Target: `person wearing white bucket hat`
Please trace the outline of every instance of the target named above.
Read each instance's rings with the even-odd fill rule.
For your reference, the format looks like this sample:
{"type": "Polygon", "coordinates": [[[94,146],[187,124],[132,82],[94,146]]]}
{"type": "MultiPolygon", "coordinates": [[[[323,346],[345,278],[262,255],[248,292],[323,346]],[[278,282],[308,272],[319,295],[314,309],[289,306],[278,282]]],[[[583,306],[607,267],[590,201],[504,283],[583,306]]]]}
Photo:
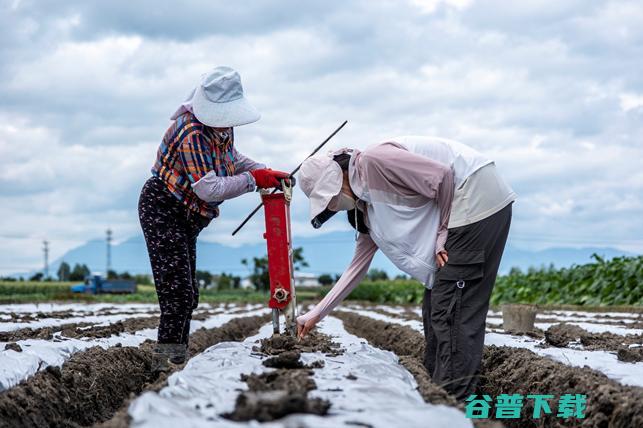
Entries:
{"type": "Polygon", "coordinates": [[[192,311],[197,307],[199,294],[196,276],[196,240],[200,231],[219,215],[219,207],[223,202],[259,188],[280,187],[280,180],[288,180],[289,173],[273,170],[241,154],[234,145],[234,127],[256,122],[261,116],[245,97],[239,73],[229,67],[220,66],[203,75],[199,83],[170,118],[174,121],[166,132],[159,147],[152,174],[143,187],[138,204],[139,217],[146,243],[161,311],[154,367],[156,371],[166,370],[170,363],[179,364],[185,362],[192,311]]]}
{"type": "Polygon", "coordinates": [[[353,260],[327,295],[309,312],[298,317],[298,335],[303,337],[353,290],[365,276],[375,253],[380,250],[401,270],[424,284],[423,320],[426,343],[424,364],[434,380],[459,399],[464,399],[475,390],[484,341],[485,323],[491,294],[508,234],[511,217],[511,206],[516,196],[496,171],[494,162],[472,148],[456,141],[441,138],[408,136],[395,138],[364,150],[344,149],[309,158],[302,164],[298,178],[300,187],[310,199],[310,219],[313,227],[318,228],[339,211],[347,211],[350,224],[356,231],[356,246],[353,260]]]}

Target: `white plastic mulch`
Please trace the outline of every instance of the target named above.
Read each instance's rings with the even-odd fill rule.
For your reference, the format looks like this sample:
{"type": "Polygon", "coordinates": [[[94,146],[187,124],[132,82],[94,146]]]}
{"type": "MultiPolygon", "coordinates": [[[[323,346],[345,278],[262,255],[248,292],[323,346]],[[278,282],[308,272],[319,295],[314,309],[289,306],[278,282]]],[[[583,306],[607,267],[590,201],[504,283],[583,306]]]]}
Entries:
{"type": "Polygon", "coordinates": [[[272,370],[261,365],[261,359],[251,352],[256,341],[271,334],[271,326],[265,326],[257,335],[242,342],[227,342],[216,345],[190,360],[183,370],[170,376],[167,387],[158,392],[146,392],[130,405],[129,412],[134,427],[235,427],[239,426],[268,427],[326,427],[359,426],[385,427],[400,426],[409,427],[448,426],[453,428],[473,426],[458,409],[425,403],[417,391],[414,379],[399,363],[394,354],[370,346],[363,340],[346,332],[340,320],[330,317],[320,324],[321,331],[332,336],[346,350],[342,356],[329,357],[316,353],[303,354],[302,359],[306,362],[324,359],[325,367],[314,370],[314,379],[318,389],[310,392],[311,396],[329,400],[332,405],[329,415],[322,417],[314,415],[295,414],[271,423],[245,422],[233,422],[220,417],[222,413],[231,412],[239,392],[248,388],[240,379],[241,373],[255,373],[272,370]],[[355,380],[345,379],[348,374],[355,376],[355,380]]]}

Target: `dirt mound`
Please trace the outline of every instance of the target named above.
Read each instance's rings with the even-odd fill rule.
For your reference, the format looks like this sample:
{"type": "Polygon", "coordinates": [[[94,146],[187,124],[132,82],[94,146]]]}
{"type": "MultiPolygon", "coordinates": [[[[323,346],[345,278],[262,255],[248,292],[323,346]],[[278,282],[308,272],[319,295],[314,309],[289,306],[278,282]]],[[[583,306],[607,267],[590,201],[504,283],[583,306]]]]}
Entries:
{"type": "Polygon", "coordinates": [[[53,333],[60,330],[50,327],[37,328],[39,329],[22,328],[17,330],[11,331],[6,331],[0,332],[0,342],[15,342],[21,340],[32,339],[51,340],[53,337],[53,333]]]}
{"type": "Polygon", "coordinates": [[[572,324],[560,323],[550,326],[545,332],[545,340],[547,344],[557,347],[566,347],[570,342],[580,340],[580,337],[587,332],[580,327],[572,324]]]}
{"type": "Polygon", "coordinates": [[[276,420],[294,413],[306,413],[320,415],[326,415],[330,407],[330,403],[322,399],[308,397],[308,392],[316,388],[316,384],[312,378],[313,371],[302,363],[300,359],[302,352],[323,352],[327,355],[339,355],[344,351],[326,335],[315,332],[305,339],[300,341],[290,336],[277,335],[261,340],[260,345],[252,350],[271,356],[262,363],[268,367],[278,368],[277,370],[259,374],[242,375],[241,379],[247,383],[249,390],[238,395],[234,411],[221,416],[232,420],[239,421],[257,420],[261,422],[276,420]]]}
{"type": "Polygon", "coordinates": [[[313,373],[309,370],[300,370],[278,369],[278,370],[256,374],[241,375],[241,380],[246,382],[250,391],[260,392],[264,391],[285,390],[303,393],[317,388],[314,380],[310,377],[313,373]]]}
{"type": "Polygon", "coordinates": [[[83,328],[74,324],[64,326],[61,330],[61,336],[71,338],[102,338],[109,337],[123,333],[131,333],[145,329],[158,327],[159,319],[158,315],[153,317],[131,318],[119,321],[103,326],[92,326],[88,328],[83,328]]]}
{"type": "MultiPolygon", "coordinates": [[[[151,372],[153,342],[146,342],[139,347],[115,347],[107,349],[96,347],[74,354],[61,368],[51,367],[39,372],[17,386],[0,394],[0,427],[28,427],[57,426],[64,427],[85,426],[108,420],[119,410],[118,417],[107,426],[127,426],[126,400],[148,389],[160,388],[167,377],[159,378],[151,372]]],[[[190,353],[197,353],[221,341],[238,340],[256,332],[262,324],[267,321],[267,317],[253,317],[233,320],[219,328],[208,330],[201,329],[191,336],[190,353]]]]}
{"type": "Polygon", "coordinates": [[[111,348],[106,350],[99,347],[93,347],[83,352],[77,353],[60,368],[50,367],[17,386],[0,395],[0,426],[27,427],[88,425],[111,416],[115,406],[119,404],[132,393],[140,393],[142,386],[155,379],[150,370],[152,358],[150,352],[131,347],[111,348]]]}
{"type": "Polygon", "coordinates": [[[17,352],[22,352],[22,349],[20,345],[14,342],[10,342],[5,345],[4,350],[13,350],[17,352]]]}
{"type": "Polygon", "coordinates": [[[643,361],[643,347],[629,348],[623,347],[617,351],[617,356],[618,360],[625,362],[629,362],[634,363],[643,361]]]}
{"type": "Polygon", "coordinates": [[[255,392],[245,392],[239,395],[236,402],[234,412],[225,415],[226,418],[237,421],[243,421],[256,420],[262,422],[271,421],[282,418],[288,415],[296,413],[304,413],[320,415],[326,415],[331,405],[328,401],[318,398],[308,398],[307,394],[285,390],[273,390],[275,391],[255,392]]]}
{"type": "Polygon", "coordinates": [[[628,348],[629,345],[643,343],[643,335],[639,334],[623,335],[619,335],[609,332],[595,333],[591,333],[578,326],[564,323],[560,323],[549,327],[545,333],[545,339],[547,344],[558,347],[566,347],[573,341],[580,341],[585,350],[600,350],[616,352],[619,360],[627,362],[634,362],[641,361],[642,348],[628,348]]]}
{"type": "Polygon", "coordinates": [[[61,332],[61,336],[69,338],[105,338],[125,332],[130,333],[148,328],[157,328],[159,319],[158,315],[149,317],[130,318],[112,323],[105,326],[96,326],[95,323],[88,323],[84,322],[63,324],[58,326],[45,327],[33,329],[29,328],[22,328],[17,330],[5,332],[0,332],[0,342],[6,342],[30,339],[52,340],[54,333],[61,332]]]}
{"type": "Polygon", "coordinates": [[[409,327],[383,322],[349,312],[336,311],[334,315],[343,320],[345,329],[350,333],[365,339],[374,346],[394,352],[400,358],[400,362],[414,377],[418,385],[418,391],[426,402],[434,404],[444,404],[454,406],[458,405],[455,397],[451,396],[441,387],[433,383],[423,363],[424,349],[424,337],[409,327]]]}
{"type": "Polygon", "coordinates": [[[323,353],[327,356],[336,356],[345,352],[341,349],[339,344],[333,342],[329,336],[313,331],[301,340],[288,335],[276,335],[272,337],[260,340],[261,346],[252,350],[268,355],[277,355],[287,351],[294,351],[310,353],[317,352],[323,353]]]}
{"type": "MultiPolygon", "coordinates": [[[[597,426],[624,427],[643,426],[643,389],[621,385],[611,380],[601,373],[587,368],[572,367],[540,356],[526,349],[504,347],[486,346],[484,352],[479,392],[495,396],[503,393],[514,394],[550,394],[557,398],[564,394],[584,394],[587,398],[587,406],[582,426],[597,426]]],[[[555,417],[557,401],[552,400],[550,405],[554,413],[543,417],[539,420],[524,418],[514,420],[506,419],[502,421],[509,426],[570,426],[575,422],[555,417]]],[[[533,401],[525,399],[521,415],[531,415],[533,411],[533,401]]]]}

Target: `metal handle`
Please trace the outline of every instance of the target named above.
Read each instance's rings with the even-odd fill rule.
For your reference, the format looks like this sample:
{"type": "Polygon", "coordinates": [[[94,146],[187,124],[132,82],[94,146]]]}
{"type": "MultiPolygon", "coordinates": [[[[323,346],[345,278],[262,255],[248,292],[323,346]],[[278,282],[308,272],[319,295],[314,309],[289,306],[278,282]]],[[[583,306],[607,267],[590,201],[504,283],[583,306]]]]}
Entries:
{"type": "MultiPolygon", "coordinates": [[[[347,124],[347,120],[346,120],[325,139],[304,161],[314,155],[331,139],[347,124]]],[[[232,233],[232,237],[256,214],[263,205],[263,200],[243,221],[232,233]]],[[[289,177],[293,177],[300,169],[303,163],[302,161],[289,175],[289,177]]],[[[278,189],[274,189],[271,193],[275,193],[278,189]]]]}

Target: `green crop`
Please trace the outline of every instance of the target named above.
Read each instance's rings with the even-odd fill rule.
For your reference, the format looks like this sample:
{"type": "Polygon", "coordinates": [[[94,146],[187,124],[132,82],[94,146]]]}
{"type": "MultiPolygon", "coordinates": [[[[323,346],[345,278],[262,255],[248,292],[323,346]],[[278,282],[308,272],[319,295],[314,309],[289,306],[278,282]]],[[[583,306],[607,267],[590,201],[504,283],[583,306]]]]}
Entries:
{"type": "MultiPolygon", "coordinates": [[[[593,255],[594,262],[583,265],[575,265],[569,268],[557,269],[552,267],[536,269],[532,268],[525,273],[514,267],[509,274],[497,277],[490,304],[496,305],[504,303],[562,304],[590,306],[615,305],[643,305],[643,256],[633,257],[620,257],[607,261],[597,255],[593,255]]],[[[393,281],[364,281],[349,295],[348,299],[385,303],[422,303],[424,288],[419,282],[411,280],[395,280],[393,281]]],[[[322,295],[329,291],[325,289],[322,295]]]]}

